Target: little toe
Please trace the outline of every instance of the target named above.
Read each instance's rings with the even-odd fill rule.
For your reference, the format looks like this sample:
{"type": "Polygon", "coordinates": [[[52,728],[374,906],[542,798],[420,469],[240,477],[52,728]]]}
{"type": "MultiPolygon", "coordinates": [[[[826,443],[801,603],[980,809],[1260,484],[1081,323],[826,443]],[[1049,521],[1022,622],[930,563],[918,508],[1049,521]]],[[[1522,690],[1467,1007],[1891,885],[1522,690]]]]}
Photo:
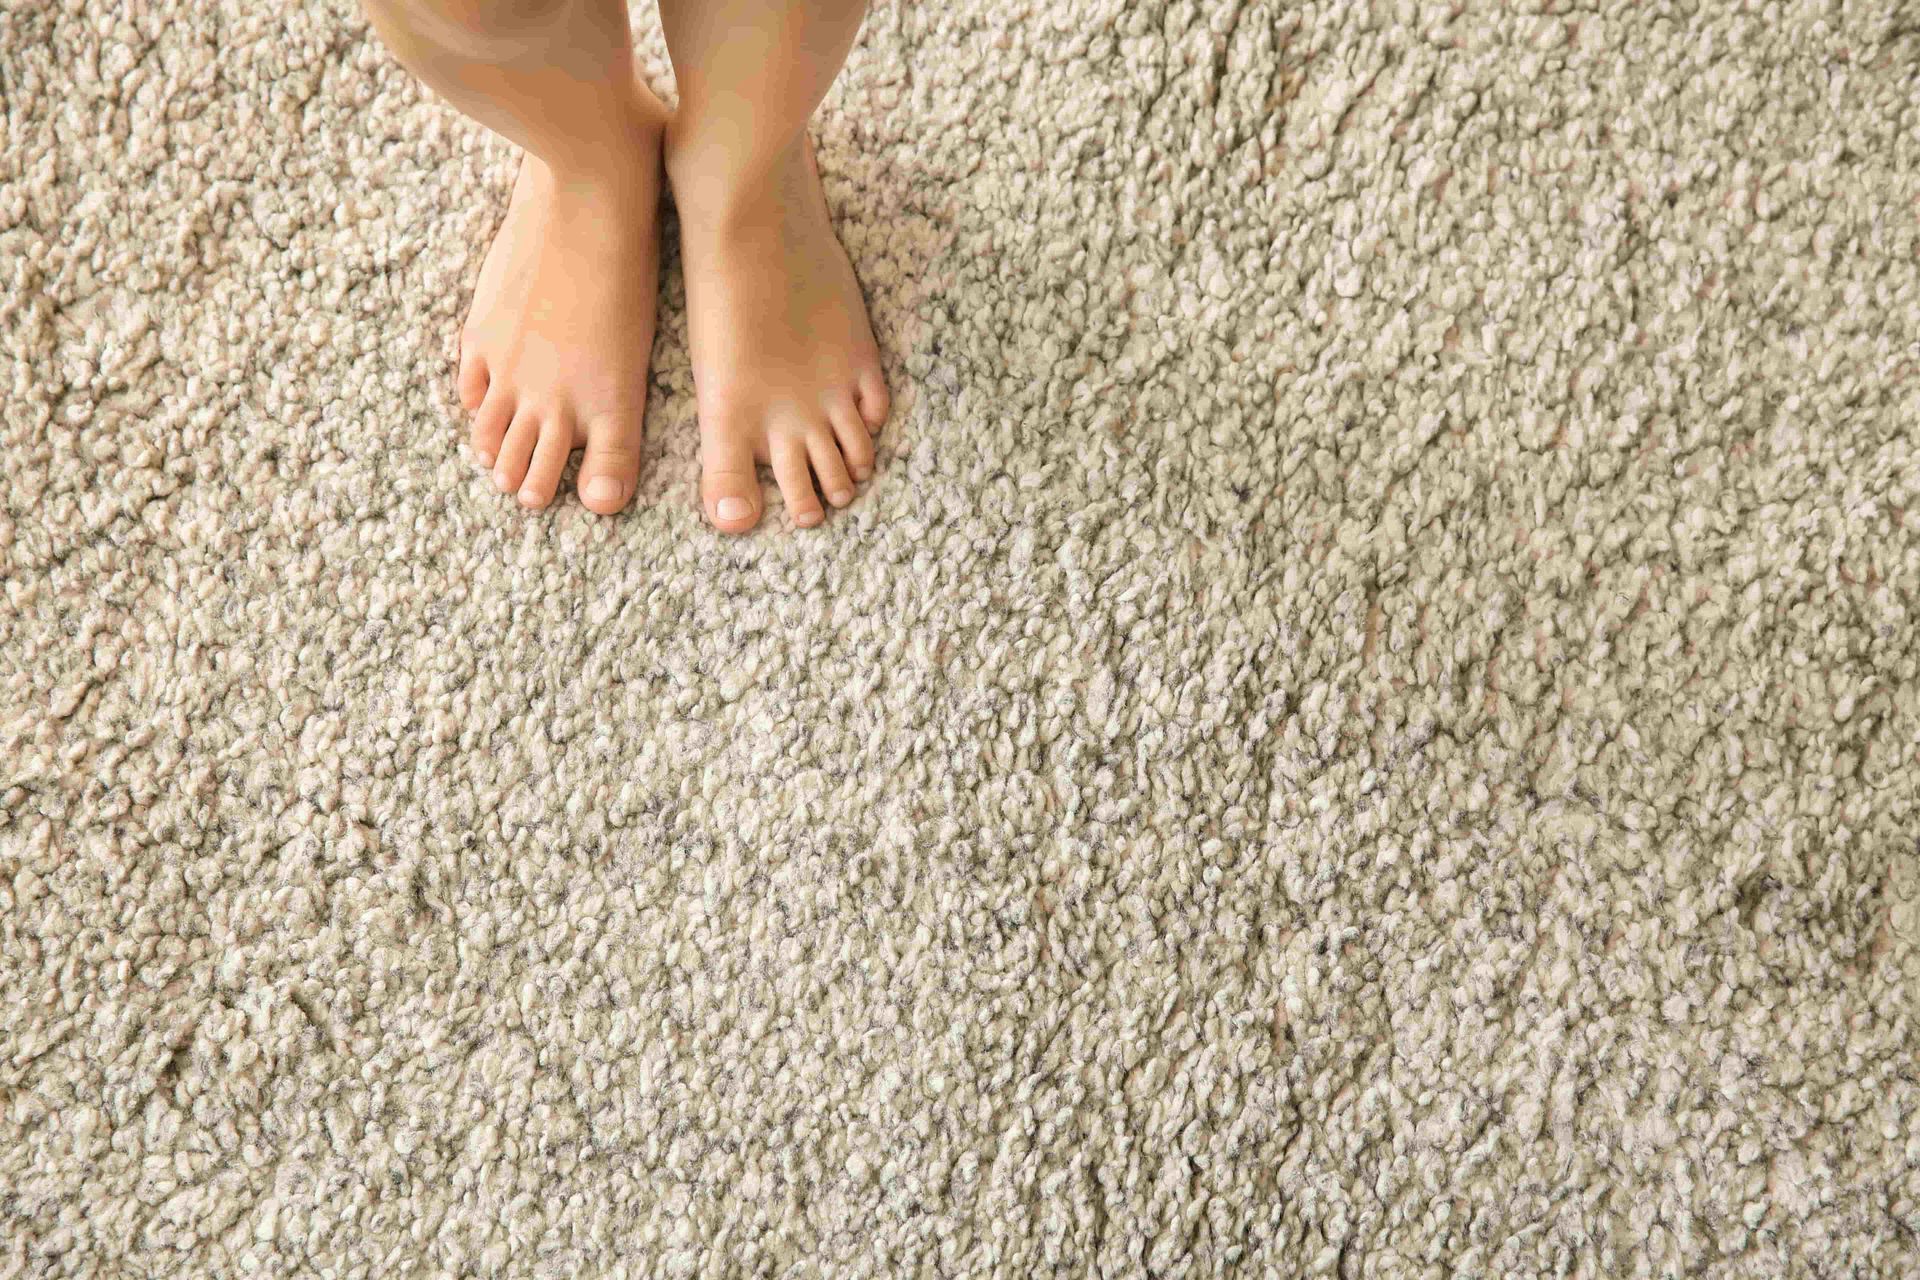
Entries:
{"type": "Polygon", "coordinates": [[[824,510],[815,492],[807,449],[802,439],[784,433],[771,440],[769,448],[772,469],[792,519],[797,526],[810,527],[819,524],[824,518],[824,510]]]}
{"type": "Polygon", "coordinates": [[[481,467],[492,467],[500,450],[502,439],[512,419],[515,406],[512,397],[503,384],[494,384],[476,412],[470,434],[470,447],[481,467]]]}
{"type": "Polygon", "coordinates": [[[477,354],[463,351],[456,380],[458,395],[464,409],[471,413],[477,410],[483,402],[489,385],[489,375],[485,359],[477,354]]]}
{"type": "Polygon", "coordinates": [[[829,405],[828,416],[847,469],[855,480],[864,481],[872,474],[874,459],[871,433],[850,397],[829,405]]]}
{"type": "Polygon", "coordinates": [[[760,491],[750,439],[745,433],[722,428],[702,431],[701,454],[702,469],[701,488],[702,502],[709,519],[717,529],[729,533],[743,533],[754,527],[760,517],[760,491]]]}
{"type": "Polygon", "coordinates": [[[891,406],[891,399],[883,376],[876,366],[861,370],[856,379],[857,397],[861,416],[871,431],[878,432],[887,420],[891,406]]]}
{"type": "Polygon", "coordinates": [[[806,443],[807,454],[821,491],[825,494],[828,502],[836,508],[844,508],[852,502],[855,495],[854,486],[833,433],[824,423],[809,432],[806,443]]]}
{"type": "Polygon", "coordinates": [[[552,500],[574,442],[574,426],[571,412],[561,410],[544,417],[525,475],[518,489],[518,500],[524,506],[535,509],[544,508],[552,500]]]}
{"type": "Polygon", "coordinates": [[[578,491],[585,506],[599,514],[612,515],[624,508],[635,489],[639,467],[642,432],[640,414],[601,414],[587,423],[585,452],[577,480],[578,491]]]}
{"type": "Polygon", "coordinates": [[[493,473],[494,486],[504,493],[511,493],[517,490],[524,480],[528,463],[539,436],[539,418],[532,412],[523,408],[515,417],[502,442],[493,473]]]}

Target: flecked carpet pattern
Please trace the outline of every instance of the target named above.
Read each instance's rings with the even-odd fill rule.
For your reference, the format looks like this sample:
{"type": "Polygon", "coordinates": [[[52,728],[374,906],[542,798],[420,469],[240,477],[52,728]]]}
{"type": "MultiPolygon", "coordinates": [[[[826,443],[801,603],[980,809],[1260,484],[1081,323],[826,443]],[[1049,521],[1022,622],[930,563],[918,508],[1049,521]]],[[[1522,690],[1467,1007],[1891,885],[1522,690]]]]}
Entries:
{"type": "MultiPolygon", "coordinates": [[[[1920,26],[1909,3],[942,2],[877,6],[816,127],[827,191],[870,299],[897,400],[873,481],[820,529],[794,530],[769,482],[769,521],[739,540],[703,526],[681,275],[669,247],[640,495],[622,517],[515,508],[467,458],[451,379],[455,334],[517,157],[416,87],[346,2],[4,0],[0,21],[0,1276],[1913,1276],[1920,1268],[1920,26]]],[[[653,13],[635,10],[645,74],[672,91],[653,13]]]]}

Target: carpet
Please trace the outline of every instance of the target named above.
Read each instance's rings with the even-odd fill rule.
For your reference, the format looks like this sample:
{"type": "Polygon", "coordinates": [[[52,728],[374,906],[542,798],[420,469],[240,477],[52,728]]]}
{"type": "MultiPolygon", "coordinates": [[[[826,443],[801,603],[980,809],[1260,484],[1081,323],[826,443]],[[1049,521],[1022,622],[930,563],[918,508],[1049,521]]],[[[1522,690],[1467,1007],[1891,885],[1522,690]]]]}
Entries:
{"type": "MultiPolygon", "coordinates": [[[[517,510],[467,459],[450,374],[456,327],[516,165],[511,150],[423,96],[347,5],[17,0],[1,8],[0,570],[0,1276],[1911,1276],[1920,1266],[1920,641],[1920,32],[1903,4],[938,3],[879,7],[818,123],[821,164],[898,393],[874,482],[820,530],[793,530],[769,482],[768,523],[737,541],[702,526],[680,273],[669,252],[641,493],[624,517],[517,510]]],[[[650,79],[671,86],[650,11],[636,13],[650,79]]]]}

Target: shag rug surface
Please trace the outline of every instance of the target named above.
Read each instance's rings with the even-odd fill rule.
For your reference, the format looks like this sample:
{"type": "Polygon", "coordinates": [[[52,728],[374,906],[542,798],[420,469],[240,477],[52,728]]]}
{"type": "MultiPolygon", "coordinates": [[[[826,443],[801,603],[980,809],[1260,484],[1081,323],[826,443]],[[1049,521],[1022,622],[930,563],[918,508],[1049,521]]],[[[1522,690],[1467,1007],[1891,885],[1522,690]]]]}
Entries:
{"type": "MultiPolygon", "coordinates": [[[[417,88],[346,3],[12,1],[0,9],[0,571],[0,1276],[1914,1276],[1920,1251],[1920,32],[1903,2],[1731,4],[934,3],[879,6],[817,126],[829,195],[872,303],[898,400],[874,483],[821,529],[796,532],[780,511],[743,540],[702,525],[681,277],[669,253],[641,494],[624,517],[518,510],[469,461],[450,379],[456,331],[517,157],[417,88]]],[[[649,78],[671,84],[650,11],[636,13],[649,78]]]]}

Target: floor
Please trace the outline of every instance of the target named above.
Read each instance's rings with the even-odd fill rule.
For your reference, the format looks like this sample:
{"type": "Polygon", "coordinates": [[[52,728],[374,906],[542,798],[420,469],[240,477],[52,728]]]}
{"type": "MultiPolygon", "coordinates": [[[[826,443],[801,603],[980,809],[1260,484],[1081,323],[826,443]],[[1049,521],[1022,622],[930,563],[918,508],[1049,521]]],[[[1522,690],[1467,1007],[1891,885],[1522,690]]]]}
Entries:
{"type": "MultiPolygon", "coordinates": [[[[769,522],[737,541],[702,526],[681,283],[670,255],[641,495],[625,517],[516,510],[464,456],[450,378],[454,335],[516,158],[411,85],[344,0],[284,9],[230,0],[0,9],[0,579],[0,1273],[42,1276],[1912,1276],[1920,1261],[1920,36],[1899,3],[1517,5],[953,0],[879,6],[818,127],[821,161],[899,393],[876,477],[849,511],[796,532],[769,484],[769,522]]],[[[650,11],[640,11],[651,78],[671,84],[650,11]]]]}

